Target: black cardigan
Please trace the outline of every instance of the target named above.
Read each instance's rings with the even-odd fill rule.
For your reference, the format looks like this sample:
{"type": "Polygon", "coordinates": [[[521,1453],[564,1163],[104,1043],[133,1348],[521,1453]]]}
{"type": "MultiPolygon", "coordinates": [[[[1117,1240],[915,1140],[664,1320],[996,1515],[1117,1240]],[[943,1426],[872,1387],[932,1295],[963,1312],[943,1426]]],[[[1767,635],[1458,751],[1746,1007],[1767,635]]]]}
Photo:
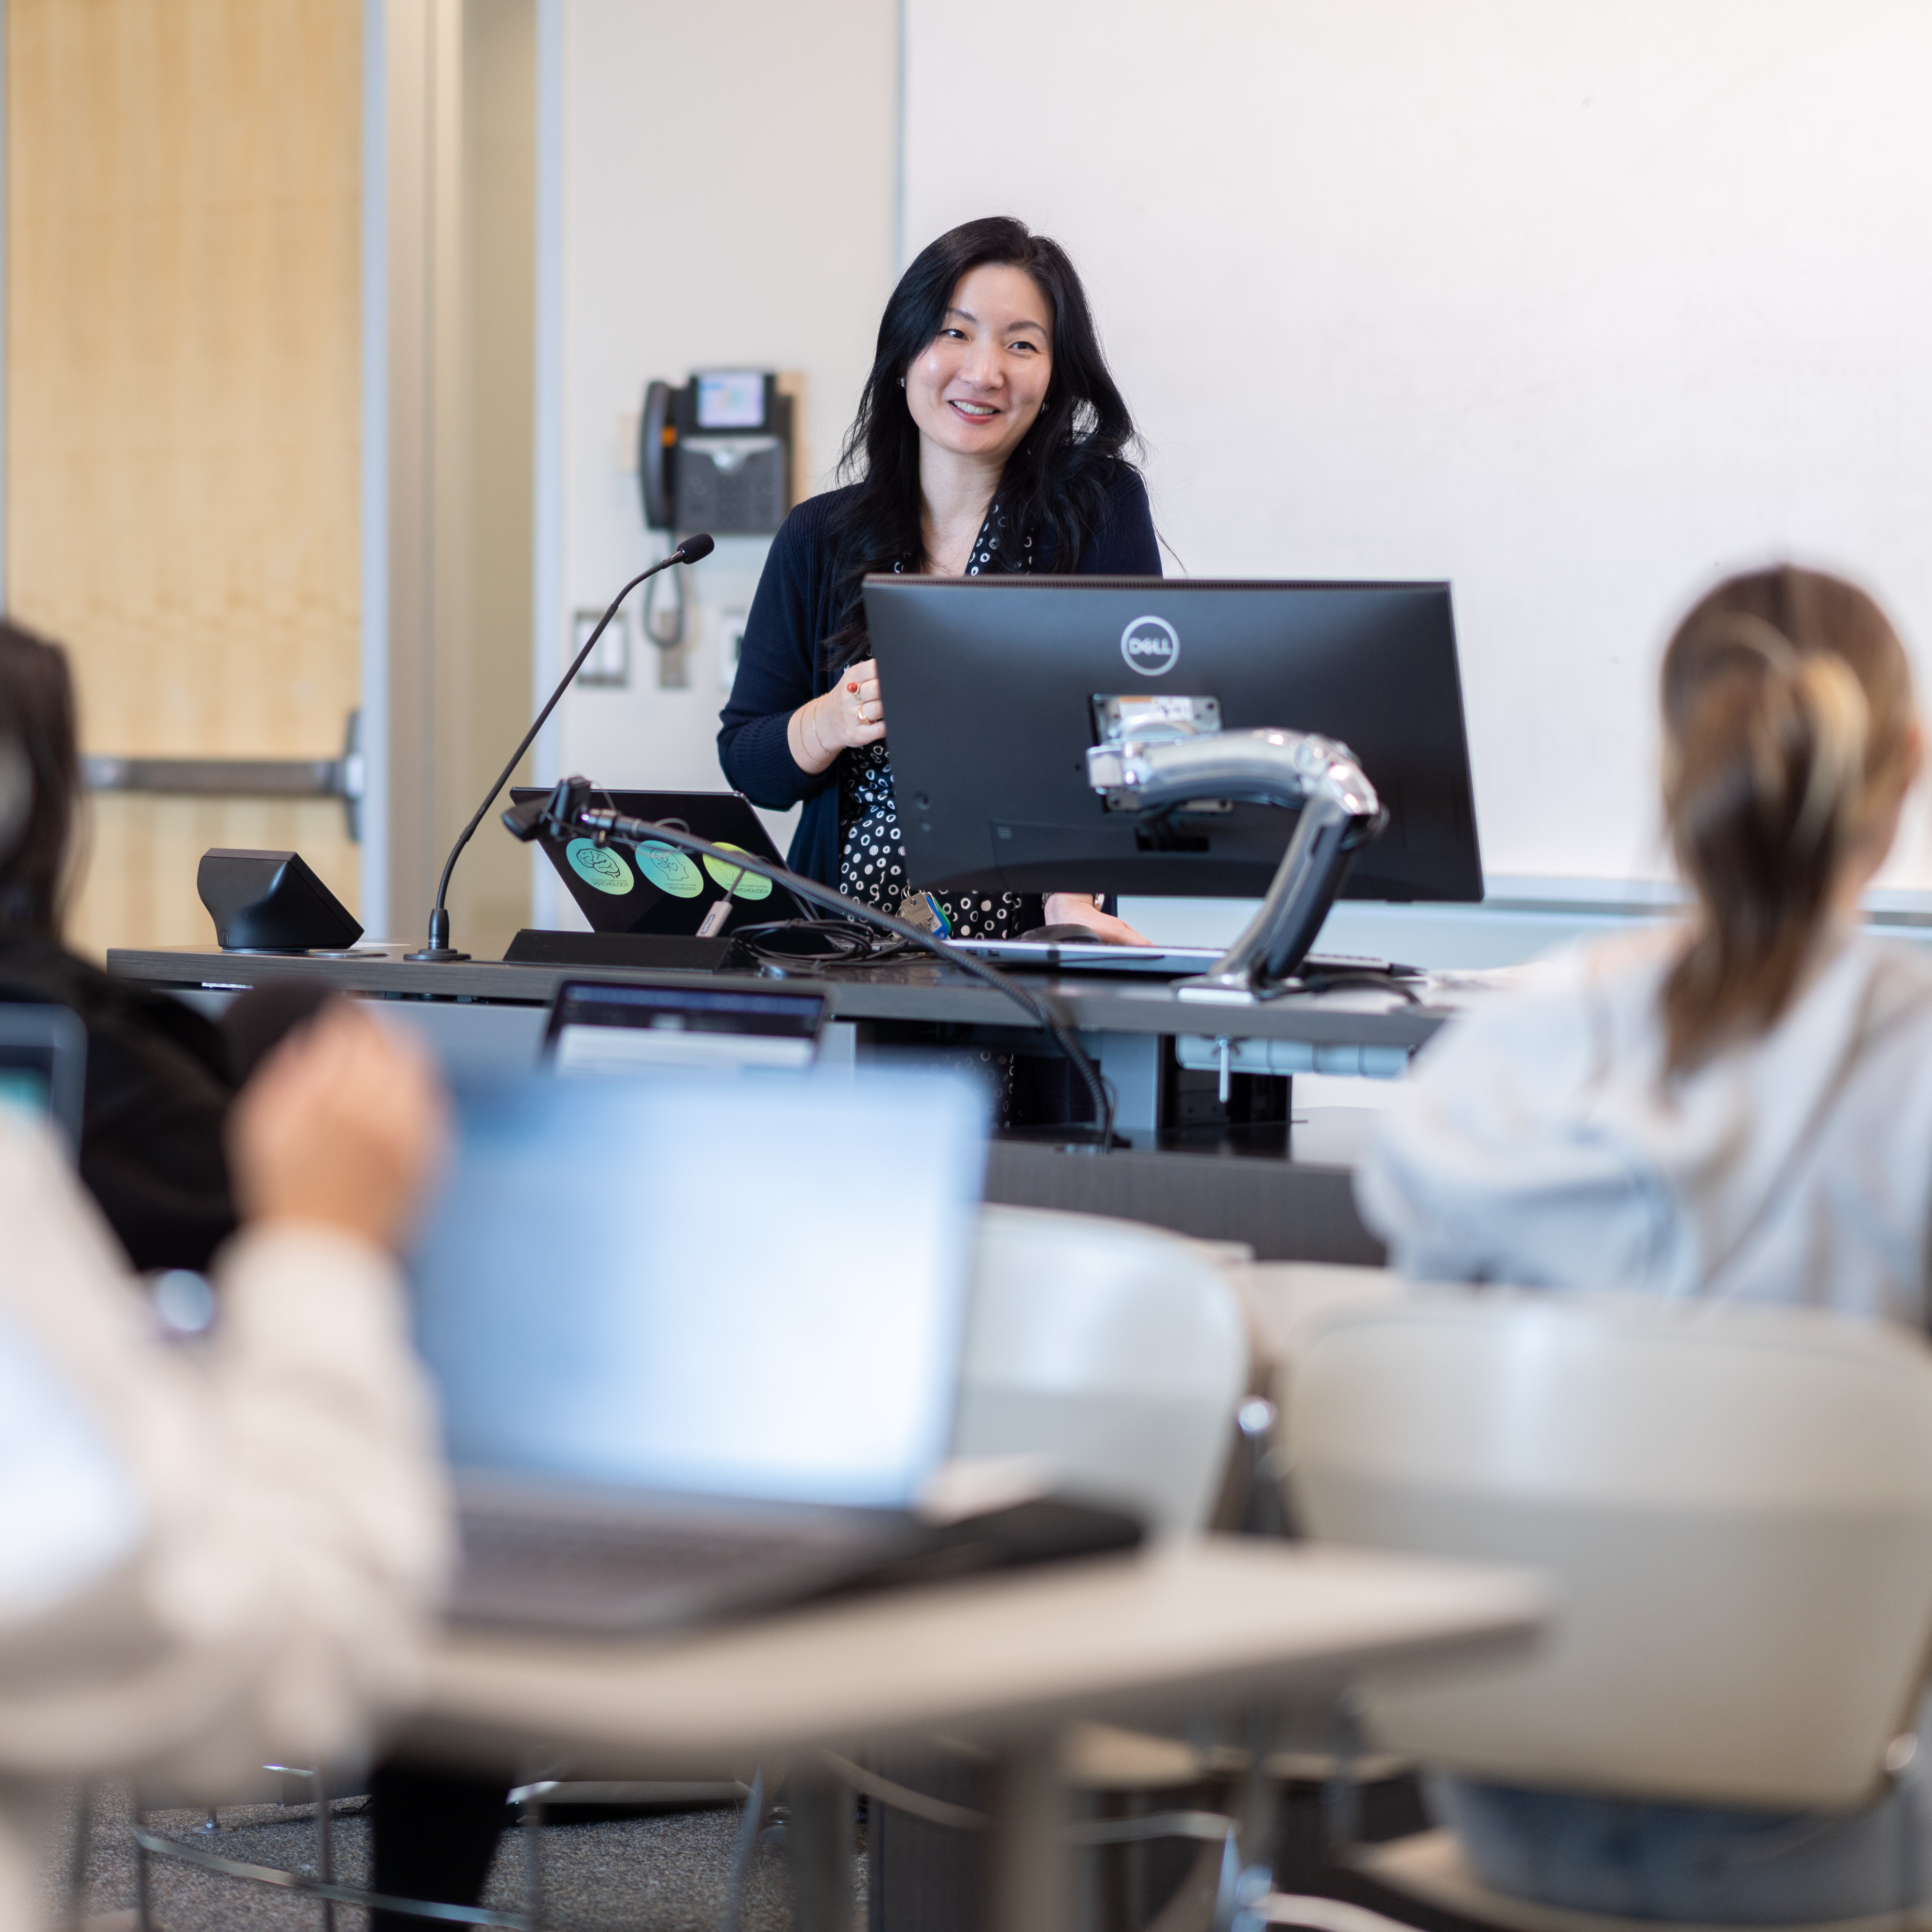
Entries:
{"type": "Polygon", "coordinates": [[[236,1089],[228,1041],[214,1025],[178,1000],[113,978],[64,951],[51,936],[0,926],[0,1000],[62,1004],[76,1012],[86,1029],[87,1057],[80,1173],[136,1268],[206,1268],[216,1249],[236,1226],[222,1135],[226,1112],[236,1089]]]}
{"type": "MultiPolygon", "coordinates": [[[[832,512],[853,493],[850,488],[811,498],[790,513],[774,540],[748,616],[730,699],[722,713],[718,743],[721,762],[730,782],[760,806],[779,810],[805,801],[787,862],[794,870],[829,886],[836,886],[838,869],[838,760],[820,774],[806,774],[793,760],[787,740],[788,722],[795,710],[830,688],[822,645],[838,627],[838,573],[826,531],[832,512]]],[[[1144,485],[1136,471],[1122,465],[1111,487],[1104,524],[1079,559],[1080,574],[1159,576],[1161,562],[1144,485]]],[[[1051,568],[1051,550],[1042,553],[1041,568],[1051,568]]]]}

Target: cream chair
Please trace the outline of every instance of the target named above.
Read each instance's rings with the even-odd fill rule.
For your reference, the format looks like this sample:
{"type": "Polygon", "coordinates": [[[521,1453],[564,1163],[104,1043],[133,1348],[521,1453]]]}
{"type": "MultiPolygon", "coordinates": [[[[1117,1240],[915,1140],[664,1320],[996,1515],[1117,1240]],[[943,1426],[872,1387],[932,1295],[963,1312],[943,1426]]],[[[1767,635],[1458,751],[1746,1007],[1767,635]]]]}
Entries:
{"type": "MultiPolygon", "coordinates": [[[[1799,1812],[1868,1804],[1912,1752],[1909,1736],[1932,1635],[1932,1354],[1912,1335],[1815,1311],[1442,1290],[1334,1312],[1296,1352],[1282,1390],[1294,1502],[1310,1533],[1326,1540],[1533,1566],[1552,1578],[1558,1606],[1552,1635],[1532,1660],[1436,1684],[1372,1688],[1365,1713],[1375,1742],[1456,1772],[1515,1784],[1799,1812]]],[[[1620,1924],[1502,1898],[1476,1884],[1443,1834],[1426,1834],[1368,1862],[1386,1882],[1495,1924],[1536,1928],[1620,1924]]],[[[1328,1923],[1309,1901],[1264,1900],[1249,1922],[1328,1923]]]]}
{"type": "Polygon", "coordinates": [[[1136,1508],[1158,1534],[1198,1530],[1208,1524],[1234,1436],[1234,1414],[1246,1389],[1248,1351],[1241,1307],[1221,1265],[1186,1238],[1140,1224],[1051,1210],[990,1205],[982,1210],[954,1448],[961,1457],[1030,1456],[1043,1459],[1069,1491],[1136,1508]]]}
{"type": "MultiPolygon", "coordinates": [[[[1203,1244],[1150,1226],[1095,1216],[991,1205],[982,1210],[953,1449],[958,1457],[1036,1459],[1067,1492],[1134,1509],[1156,1534],[1184,1534],[1208,1527],[1236,1438],[1235,1412],[1249,1390],[1249,1347],[1242,1304],[1228,1276],[1251,1256],[1234,1244],[1203,1244]]],[[[1179,1741],[1098,1726],[1074,1726],[1066,1741],[1064,1774],[1077,1792],[1124,1798],[1216,1780],[1216,1755],[1179,1741]]],[[[1202,1900],[1199,1926],[1211,1916],[1227,1821],[1188,1810],[1128,1820],[1087,1820],[1075,1828],[1076,1840],[1088,1846],[1174,1835],[1204,1838],[1201,1862],[1164,1923],[1177,1932],[1195,1922],[1187,1911],[1202,1900]]],[[[862,1784],[876,1804],[950,1831],[972,1821],[962,1808],[873,1774],[862,1784]]],[[[874,1812],[877,1845],[902,1844],[890,1820],[874,1812]]]]}
{"type": "Polygon", "coordinates": [[[1242,1303],[1249,1328],[1251,1350],[1258,1376],[1256,1392],[1276,1394],[1282,1373],[1321,1323],[1343,1306],[1365,1305],[1391,1300],[1409,1292],[1409,1283],[1389,1268],[1352,1264],[1292,1262],[1251,1262],[1229,1267],[1227,1274],[1242,1303]]]}

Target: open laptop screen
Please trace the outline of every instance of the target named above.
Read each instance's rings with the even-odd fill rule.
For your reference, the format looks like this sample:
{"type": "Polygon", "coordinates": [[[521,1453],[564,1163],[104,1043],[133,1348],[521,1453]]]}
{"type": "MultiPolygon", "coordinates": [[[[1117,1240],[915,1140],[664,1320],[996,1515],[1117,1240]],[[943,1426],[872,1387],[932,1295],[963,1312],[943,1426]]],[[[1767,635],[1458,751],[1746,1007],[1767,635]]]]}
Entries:
{"type": "Polygon", "coordinates": [[[85,1027],[77,1015],[64,1006],[0,1002],[0,1106],[52,1120],[70,1157],[76,1154],[81,1139],[87,1045],[85,1027]]]}
{"type": "Polygon", "coordinates": [[[680,1075],[586,1083],[537,1081],[464,1094],[458,1156],[412,1264],[418,1343],[440,1394],[448,1454],[458,1466],[520,1476],[722,1496],[889,1507],[908,1505],[947,1451],[986,1129],[983,1100],[970,1083],[943,1074],[880,1073],[844,1079],[754,1075],[724,1084],[680,1075]]]}
{"type": "Polygon", "coordinates": [[[544,1041],[544,1058],[558,1073],[568,1076],[629,1075],[658,1067],[805,1069],[814,1064],[826,1001],[822,994],[568,981],[560,986],[553,1002],[544,1041]]]}

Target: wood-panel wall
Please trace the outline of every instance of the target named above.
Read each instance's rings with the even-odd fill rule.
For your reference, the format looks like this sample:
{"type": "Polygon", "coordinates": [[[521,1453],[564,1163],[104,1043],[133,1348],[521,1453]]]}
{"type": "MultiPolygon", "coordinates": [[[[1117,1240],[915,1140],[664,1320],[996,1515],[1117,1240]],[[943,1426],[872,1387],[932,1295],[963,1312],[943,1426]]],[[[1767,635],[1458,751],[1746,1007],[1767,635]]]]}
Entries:
{"type": "MultiPolygon", "coordinates": [[[[359,356],[362,6],[360,0],[6,0],[6,580],[11,616],[70,647],[88,751],[184,755],[323,755],[335,753],[359,686],[359,356]]],[[[183,802],[103,794],[93,801],[89,871],[70,918],[70,940],[85,952],[115,944],[207,940],[212,929],[194,890],[195,861],[208,844],[296,844],[345,901],[356,902],[358,863],[338,804],[183,802]]]]}

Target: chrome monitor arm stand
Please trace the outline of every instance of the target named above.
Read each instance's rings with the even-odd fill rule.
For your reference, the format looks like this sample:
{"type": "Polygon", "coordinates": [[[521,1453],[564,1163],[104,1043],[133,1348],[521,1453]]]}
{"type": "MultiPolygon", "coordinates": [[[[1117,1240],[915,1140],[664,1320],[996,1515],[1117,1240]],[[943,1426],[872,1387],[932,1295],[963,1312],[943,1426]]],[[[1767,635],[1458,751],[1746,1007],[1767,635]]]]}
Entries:
{"type": "Polygon", "coordinates": [[[1242,800],[1301,808],[1298,820],[1264,902],[1250,924],[1208,974],[1180,982],[1175,990],[1181,1000],[1241,1004],[1276,995],[1316,939],[1355,851],[1378,834],[1385,820],[1375,790],[1346,745],[1316,734],[1282,730],[1189,732],[1184,727],[1178,734],[1157,729],[1096,746],[1087,752],[1088,780],[1113,810],[1144,812],[1202,800],[1242,800]]]}

